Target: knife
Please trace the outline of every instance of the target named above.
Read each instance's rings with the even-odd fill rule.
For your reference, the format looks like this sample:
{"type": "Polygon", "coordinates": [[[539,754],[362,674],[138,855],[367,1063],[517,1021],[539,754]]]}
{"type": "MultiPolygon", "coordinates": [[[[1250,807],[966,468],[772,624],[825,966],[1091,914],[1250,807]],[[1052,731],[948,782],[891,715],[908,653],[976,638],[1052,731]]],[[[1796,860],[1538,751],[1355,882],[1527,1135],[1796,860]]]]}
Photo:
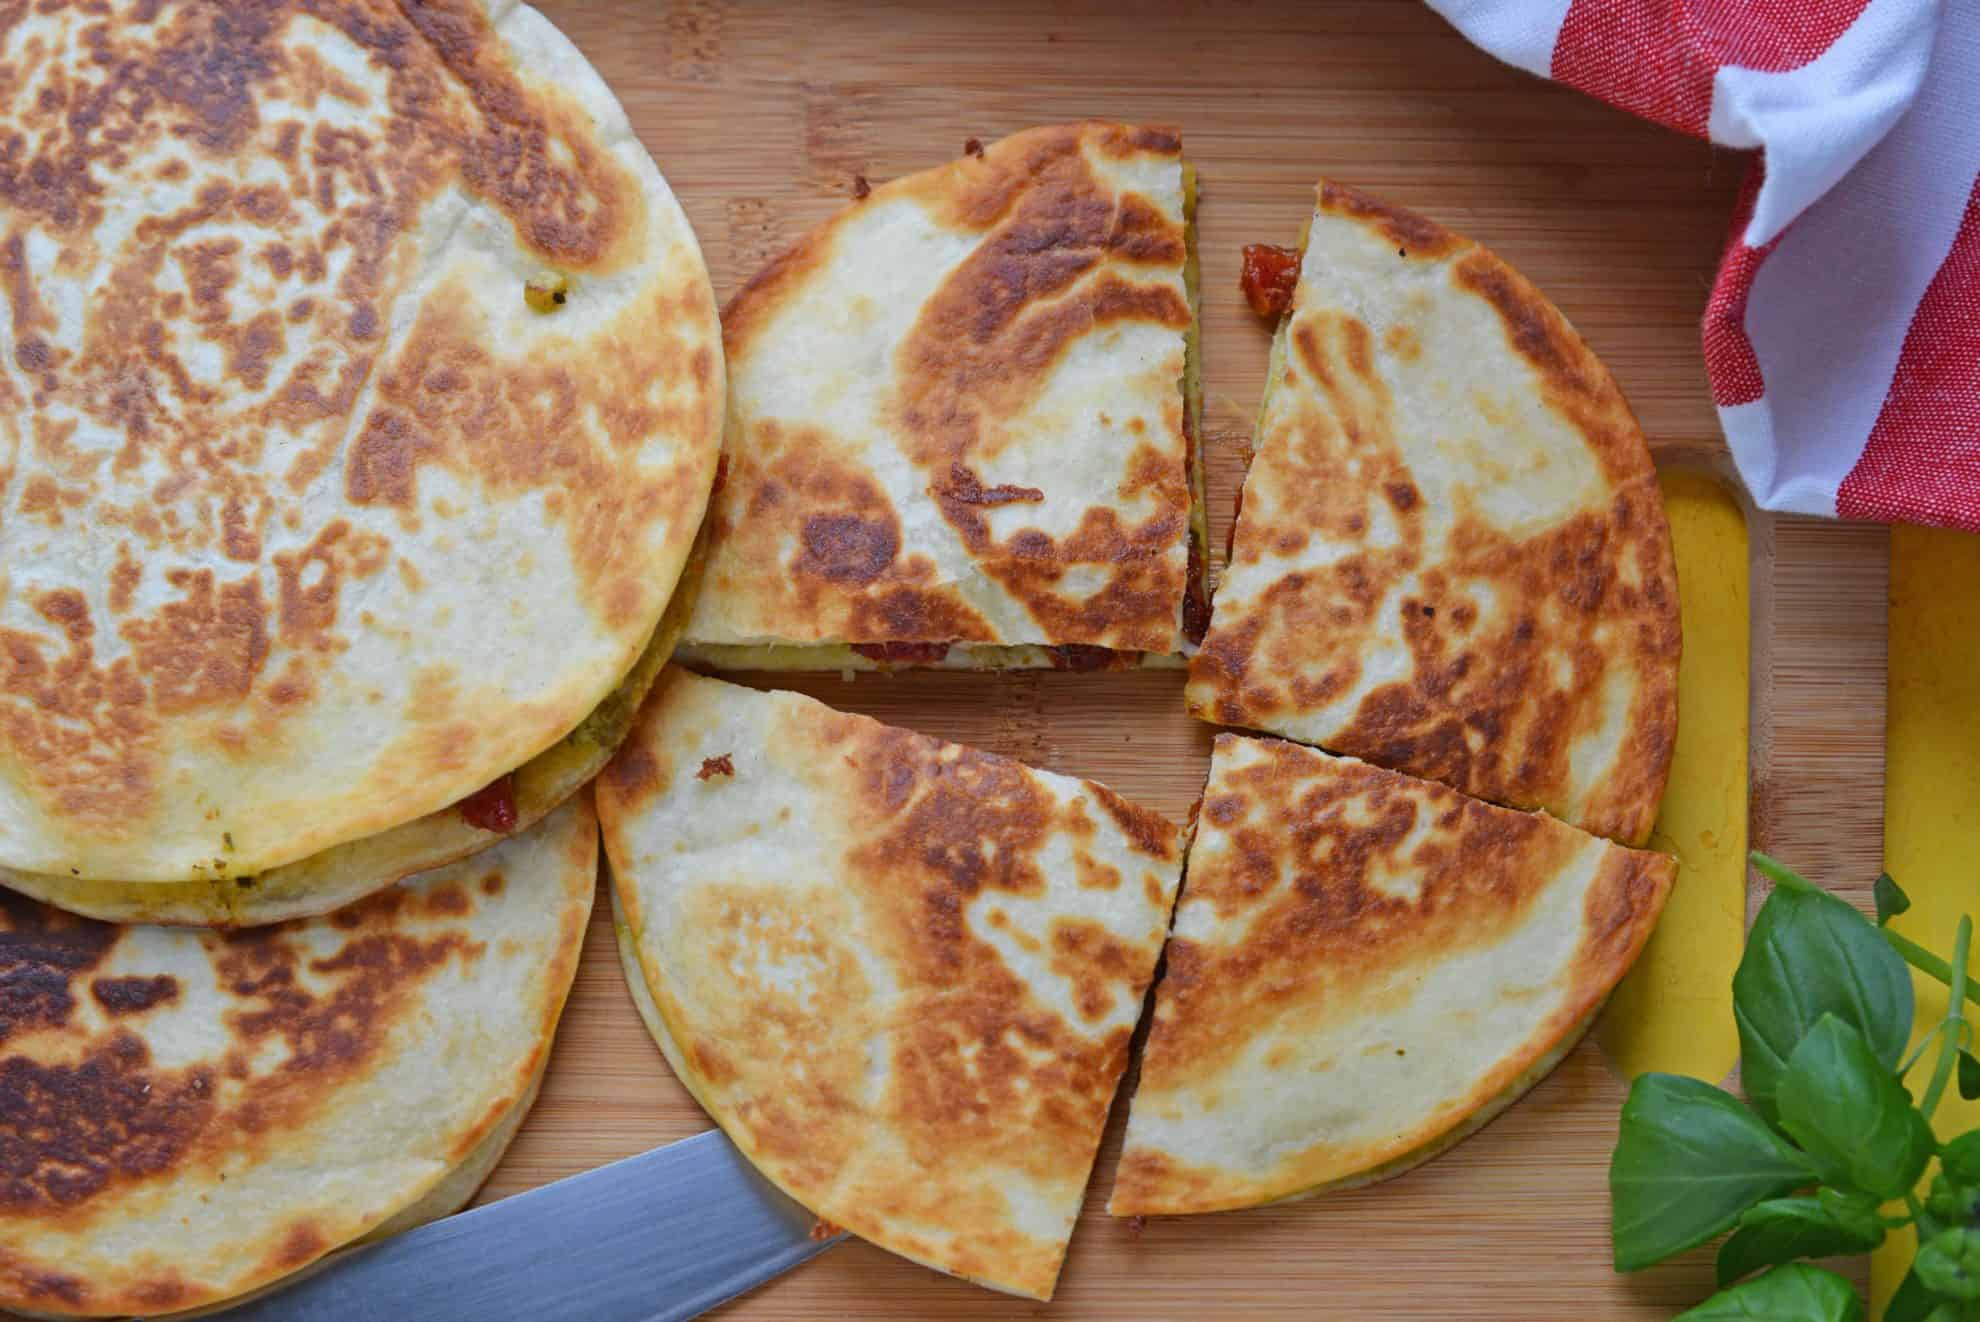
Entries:
{"type": "Polygon", "coordinates": [[[306,1279],[226,1313],[229,1322],[483,1322],[492,1318],[525,1317],[542,1322],[675,1322],[697,1316],[808,1259],[847,1236],[813,1239],[816,1218],[762,1177],[719,1130],[711,1131],[437,1221],[360,1249],[306,1279]]]}

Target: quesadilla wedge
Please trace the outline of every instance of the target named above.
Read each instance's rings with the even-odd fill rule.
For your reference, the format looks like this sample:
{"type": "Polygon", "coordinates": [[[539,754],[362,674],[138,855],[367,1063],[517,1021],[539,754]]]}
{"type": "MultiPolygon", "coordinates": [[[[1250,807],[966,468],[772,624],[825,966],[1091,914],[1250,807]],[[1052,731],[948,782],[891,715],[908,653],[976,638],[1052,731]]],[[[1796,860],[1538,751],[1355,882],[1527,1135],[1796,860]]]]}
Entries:
{"type": "Polygon", "coordinates": [[[1484,804],[1449,789],[1290,743],[1219,734],[1167,951],[1109,1210],[1117,1215],[1180,1214],[1246,1207],[1389,1177],[1433,1157],[1512,1103],[1571,1049],[1647,940],[1674,879],[1673,859],[1618,846],[1547,817],[1484,804]]]}
{"type": "Polygon", "coordinates": [[[1102,668],[1175,658],[1203,630],[1203,531],[1195,306],[1194,177],[1174,131],[1093,122],[1034,129],[974,150],[953,163],[876,187],[761,270],[723,310],[730,393],[724,448],[727,478],[712,505],[709,588],[689,623],[684,657],[732,669],[854,669],[901,666],[1102,668]]]}
{"type": "Polygon", "coordinates": [[[1646,841],[1666,778],[1675,737],[1680,626],[1668,527],[1645,439],[1609,373],[1555,308],[1519,274],[1487,250],[1416,215],[1323,182],[1273,356],[1230,556],[1203,646],[1191,661],[1186,704],[1205,720],[1269,731],[1447,784],[1492,802],[1546,810],[1580,827],[1633,845],[1646,841]]]}
{"type": "Polygon", "coordinates": [[[600,818],[637,996],[680,1080],[767,1178],[822,1218],[900,1255],[993,1288],[1041,1299],[1051,1295],[1162,940],[1182,861],[1177,827],[1101,787],[834,710],[798,694],[749,690],[670,668],[598,786],[600,818]]]}
{"type": "MultiPolygon", "coordinates": [[[[712,290],[686,218],[611,94],[570,43],[527,5],[464,0],[392,8],[351,0],[256,6],[130,3],[47,5],[0,15],[0,115],[20,138],[0,165],[0,786],[0,867],[89,882],[233,882],[441,813],[559,745],[633,673],[682,574],[718,463],[723,370],[712,290]]],[[[501,830],[380,852],[412,862],[501,839],[501,830]]],[[[340,877],[385,875],[335,858],[320,871],[340,877]]],[[[576,783],[554,768],[551,800],[576,783]]]]}
{"type": "Polygon", "coordinates": [[[489,851],[376,894],[327,918],[229,934],[159,927],[98,925],[0,891],[0,1206],[0,1308],[53,1316],[169,1315],[214,1307],[277,1284],[343,1247],[456,1210],[486,1178],[532,1101],[575,969],[596,883],[596,820],[586,796],[489,851]]]}

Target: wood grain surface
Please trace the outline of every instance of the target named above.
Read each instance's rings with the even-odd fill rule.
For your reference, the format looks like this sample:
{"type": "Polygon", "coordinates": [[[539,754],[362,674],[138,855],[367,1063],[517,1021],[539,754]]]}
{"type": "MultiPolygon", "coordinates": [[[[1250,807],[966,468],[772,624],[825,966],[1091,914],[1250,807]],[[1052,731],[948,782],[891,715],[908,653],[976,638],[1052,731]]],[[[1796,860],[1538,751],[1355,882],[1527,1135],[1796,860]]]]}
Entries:
{"type": "MultiPolygon", "coordinates": [[[[1234,286],[1241,243],[1296,239],[1317,177],[1329,173],[1421,210],[1493,246],[1548,291],[1614,369],[1663,459],[1726,468],[1699,355],[1697,326],[1744,161],[1499,66],[1416,3],[1118,5],[755,4],[731,0],[561,0],[544,6],[613,84],[697,228],[722,298],[805,226],[846,202],[857,174],[880,180],[953,157],[965,140],[1088,115],[1177,124],[1202,174],[1207,420],[1214,546],[1221,548],[1265,365],[1269,331],[1245,311],[1234,286]]],[[[1117,1106],[1052,1317],[1662,1318],[1709,1290],[1709,1264],[1701,1254],[1628,1280],[1608,1270],[1605,1172],[1623,1086],[1591,1039],[1523,1103],[1437,1163],[1377,1188],[1258,1211],[1151,1223],[1140,1235],[1102,1213],[1124,1108],[1117,1106]]],[[[1828,878],[1874,877],[1881,852],[1886,536],[1882,530],[1788,519],[1755,523],[1753,842],[1828,878]]],[[[839,706],[1090,777],[1180,818],[1201,787],[1211,732],[1182,715],[1179,674],[1053,675],[814,677],[794,685],[839,706]]],[[[708,1122],[670,1075],[628,1002],[602,902],[541,1102],[482,1198],[495,1198],[705,1129],[708,1122]]],[[[724,1310],[735,1318],[988,1318],[1043,1313],[856,1244],[840,1247],[724,1310]]]]}

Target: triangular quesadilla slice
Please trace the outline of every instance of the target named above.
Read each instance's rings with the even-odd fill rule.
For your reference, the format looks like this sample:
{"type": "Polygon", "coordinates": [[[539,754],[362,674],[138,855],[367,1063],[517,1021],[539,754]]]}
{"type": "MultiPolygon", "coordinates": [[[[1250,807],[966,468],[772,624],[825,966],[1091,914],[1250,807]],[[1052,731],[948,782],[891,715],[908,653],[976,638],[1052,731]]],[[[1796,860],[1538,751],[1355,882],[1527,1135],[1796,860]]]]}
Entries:
{"type": "Polygon", "coordinates": [[[1323,182],[1300,262],[1248,262],[1257,304],[1286,299],[1227,569],[1216,592],[1211,630],[1191,663],[1187,705],[1204,720],[1265,730],[1444,783],[1493,802],[1546,810],[1580,827],[1635,845],[1648,838],[1675,740],[1680,626],[1668,528],[1646,441],[1612,377],[1565,319],[1528,281],[1489,251],[1419,216],[1323,182]]]}
{"type": "Polygon", "coordinates": [[[1042,1299],[1052,1293],[1167,924],[1182,859],[1178,828],[1100,786],[836,711],[798,694],[755,691],[669,669],[599,786],[600,814],[636,990],[679,1078],[758,1169],[817,1215],[895,1253],[993,1288],[1042,1299]]]}
{"type": "Polygon", "coordinates": [[[919,666],[1104,668],[1174,657],[1202,632],[1205,616],[1193,243],[1194,177],[1174,131],[1093,122],[1034,129],[971,151],[952,163],[875,187],[765,267],[732,300],[722,316],[730,386],[723,481],[711,507],[707,589],[688,626],[685,657],[729,668],[828,669],[919,666]]]}
{"type": "Polygon", "coordinates": [[[1218,736],[1109,1207],[1115,1215],[1180,1214],[1246,1207],[1391,1177],[1437,1155],[1519,1098],[1572,1048],[1650,934],[1675,876],[1673,859],[1618,846],[1547,817],[1488,805],[1440,786],[1286,742],[1224,734],[1218,736]]]}

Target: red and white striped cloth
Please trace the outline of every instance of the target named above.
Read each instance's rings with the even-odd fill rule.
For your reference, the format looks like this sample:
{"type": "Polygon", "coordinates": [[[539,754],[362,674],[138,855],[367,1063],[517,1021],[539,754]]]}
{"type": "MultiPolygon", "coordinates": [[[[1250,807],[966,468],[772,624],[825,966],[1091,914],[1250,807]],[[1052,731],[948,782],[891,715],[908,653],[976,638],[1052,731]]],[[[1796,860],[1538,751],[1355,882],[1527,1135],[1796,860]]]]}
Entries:
{"type": "Polygon", "coordinates": [[[1704,352],[1713,394],[1734,457],[1757,502],[1772,509],[1863,519],[1945,525],[1980,531],[1980,0],[1467,0],[1428,0],[1473,42],[1516,67],[1565,83],[1642,116],[1726,146],[1758,149],[1704,318],[1704,352]]]}

